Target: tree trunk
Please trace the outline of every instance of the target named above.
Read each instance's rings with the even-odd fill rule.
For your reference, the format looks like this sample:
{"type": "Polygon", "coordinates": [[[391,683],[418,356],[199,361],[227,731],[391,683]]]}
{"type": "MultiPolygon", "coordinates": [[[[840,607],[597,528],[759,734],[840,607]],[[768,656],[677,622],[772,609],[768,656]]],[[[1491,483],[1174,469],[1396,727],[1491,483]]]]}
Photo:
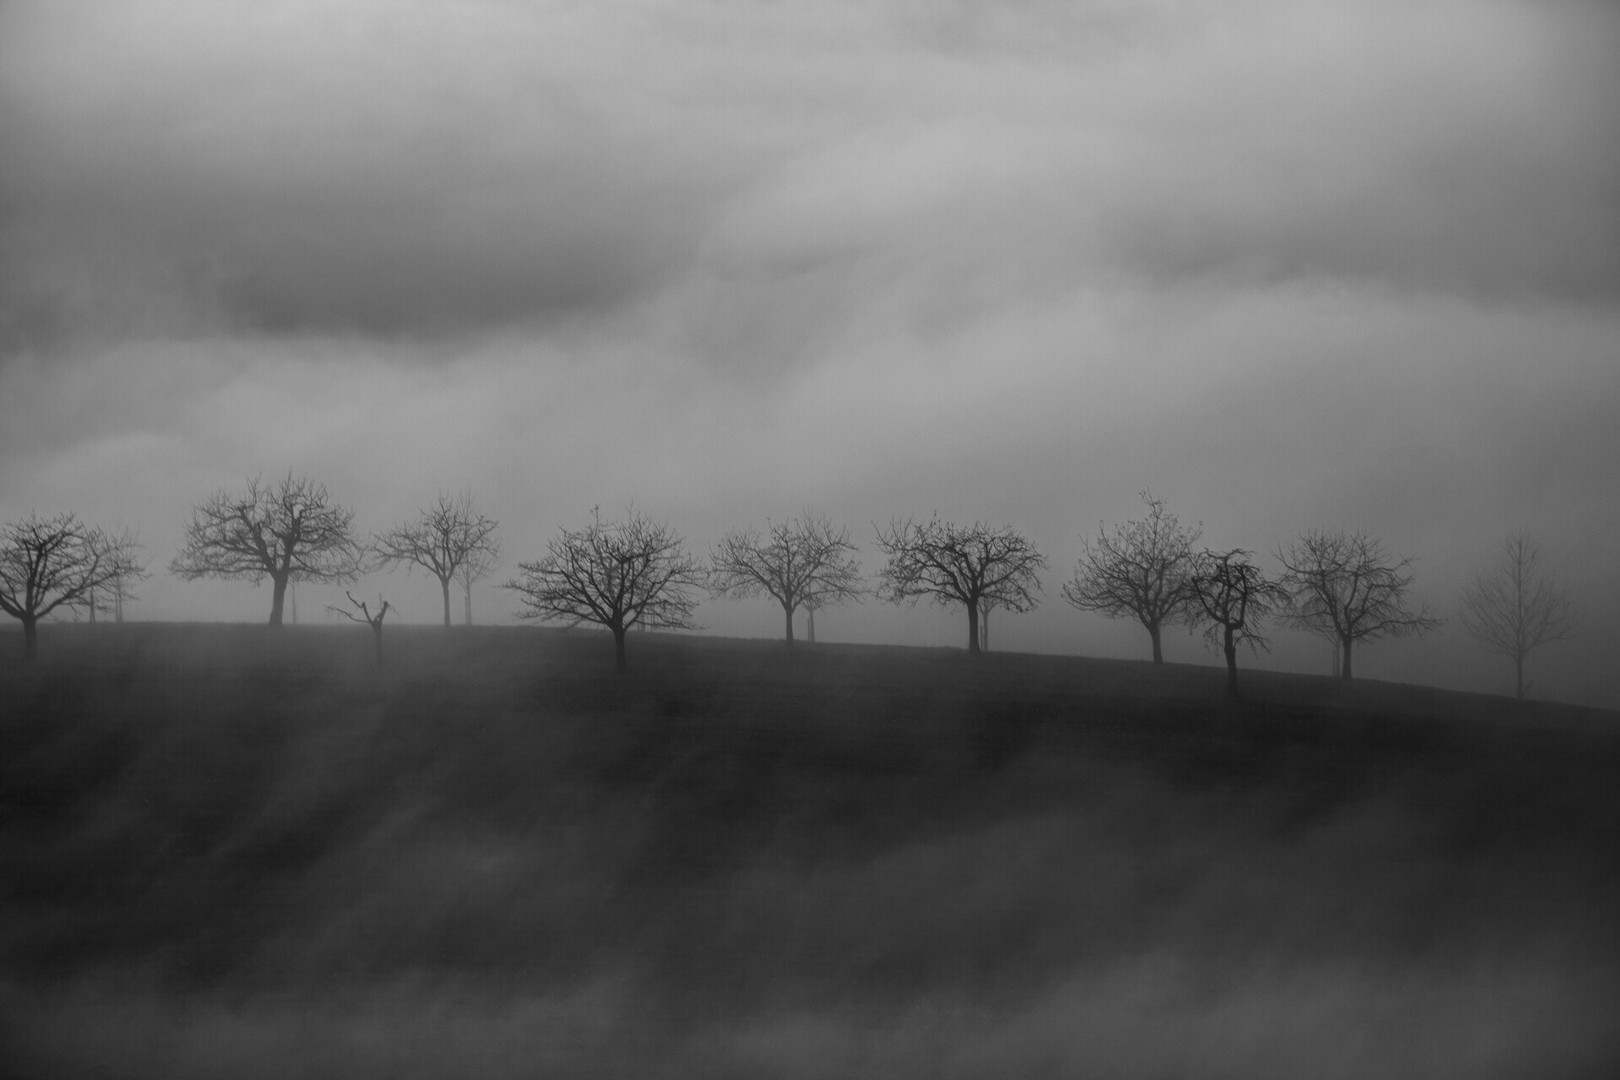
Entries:
{"type": "Polygon", "coordinates": [[[1515,656],[1516,686],[1516,699],[1523,700],[1526,694],[1526,690],[1523,671],[1524,658],[1522,654],[1515,656]]]}
{"type": "Polygon", "coordinates": [[[269,619],[269,626],[276,627],[283,625],[283,616],[288,580],[284,575],[279,577],[272,575],[273,590],[272,607],[269,619]]]}
{"type": "Polygon", "coordinates": [[[1238,697],[1236,654],[1237,650],[1233,627],[1227,626],[1224,632],[1224,651],[1227,667],[1227,695],[1231,697],[1238,697]]]}
{"type": "Polygon", "coordinates": [[[614,636],[616,669],[621,672],[626,668],[626,629],[621,626],[611,628],[614,636]]]}
{"type": "Polygon", "coordinates": [[[1349,682],[1352,678],[1352,640],[1346,638],[1343,642],[1341,673],[1340,678],[1349,682]]]}
{"type": "Polygon", "coordinates": [[[24,650],[25,658],[32,660],[37,658],[38,651],[37,638],[37,617],[23,616],[22,620],[24,639],[24,650]]]}
{"type": "Polygon", "coordinates": [[[380,618],[371,624],[374,638],[375,654],[376,663],[380,665],[383,660],[383,643],[382,622],[380,618]]]}
{"type": "Polygon", "coordinates": [[[785,617],[785,644],[790,647],[794,644],[794,629],[793,620],[794,608],[790,606],[784,605],[785,617]]]}
{"type": "Polygon", "coordinates": [[[465,585],[464,598],[464,610],[465,625],[471,626],[472,624],[471,583],[465,585]]]}
{"type": "Polygon", "coordinates": [[[443,623],[446,628],[451,627],[450,579],[447,577],[440,580],[441,582],[443,597],[443,623]]]}
{"type": "Polygon", "coordinates": [[[812,644],[815,642],[814,607],[807,606],[807,641],[812,644]]]}
{"type": "Polygon", "coordinates": [[[1157,623],[1147,624],[1152,644],[1152,663],[1157,664],[1163,664],[1161,633],[1161,626],[1157,623]]]}
{"type": "Polygon", "coordinates": [[[980,654],[980,648],[978,622],[978,607],[976,602],[967,603],[968,625],[968,639],[969,647],[968,651],[972,654],[980,654]]]}
{"type": "Polygon", "coordinates": [[[988,652],[989,624],[990,609],[988,607],[981,612],[980,621],[980,635],[981,647],[983,651],[988,652]]]}

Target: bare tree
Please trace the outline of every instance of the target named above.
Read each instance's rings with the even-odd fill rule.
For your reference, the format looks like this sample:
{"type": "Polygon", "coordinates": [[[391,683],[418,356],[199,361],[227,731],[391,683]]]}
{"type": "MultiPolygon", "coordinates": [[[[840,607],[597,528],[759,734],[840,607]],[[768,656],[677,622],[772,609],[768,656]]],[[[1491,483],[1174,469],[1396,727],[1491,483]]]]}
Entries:
{"type": "Polygon", "coordinates": [[[801,605],[810,611],[861,597],[863,591],[858,563],[852,556],[857,549],[850,540],[847,528],[835,526],[826,516],[808,511],[782,522],[768,522],[765,535],[752,528],[728,533],[711,551],[709,585],[712,595],[740,598],[767,592],[784,610],[786,644],[794,644],[794,614],[801,605]]]}
{"type": "Polygon", "coordinates": [[[683,538],[662,523],[651,520],[631,507],[624,522],[603,521],[598,509],[593,511],[591,524],[578,530],[563,529],[548,545],[548,554],[539,560],[518,563],[519,577],[505,586],[522,594],[521,618],[599,624],[613,633],[617,668],[625,668],[625,636],[630,628],[691,628],[697,601],[691,592],[704,584],[704,571],[685,550],[683,538]]]}
{"type": "Polygon", "coordinates": [[[282,626],[285,595],[289,581],[341,582],[354,579],[363,569],[363,549],[354,536],[353,511],[332,501],[324,485],[290,475],[271,485],[254,476],[243,493],[220,490],[194,507],[181,550],[171,563],[170,571],[188,580],[209,577],[272,581],[271,626],[282,626]]]}
{"type": "Polygon", "coordinates": [[[128,532],[113,535],[82,522],[71,512],[41,519],[33,513],[26,519],[8,524],[0,534],[0,610],[22,622],[25,655],[31,659],[37,657],[37,623],[57,610],[89,607],[96,592],[108,588],[113,581],[144,575],[145,571],[137,556],[137,546],[128,532]]]}
{"type": "Polygon", "coordinates": [[[456,578],[463,588],[464,600],[464,624],[470,626],[473,620],[471,590],[475,583],[491,575],[499,564],[499,545],[493,541],[489,550],[475,553],[468,558],[457,571],[456,578]]]}
{"type": "Polygon", "coordinates": [[[1162,629],[1165,624],[1186,620],[1191,614],[1194,598],[1190,582],[1194,560],[1193,546],[1201,535],[1201,527],[1182,527],[1176,516],[1166,511],[1162,500],[1142,491],[1141,496],[1149,511],[1145,518],[1131,520],[1109,532],[1100,524],[1095,543],[1082,537],[1083,552],[1074,575],[1063,587],[1064,598],[1077,609],[1099,613],[1111,618],[1136,617],[1150,634],[1153,663],[1163,663],[1162,629]]]}
{"type": "Polygon", "coordinates": [[[806,612],[806,637],[808,642],[812,644],[816,643],[815,614],[823,605],[813,590],[805,594],[803,605],[806,612]]]}
{"type": "Polygon", "coordinates": [[[1037,572],[1047,566],[1046,560],[1024,536],[1007,527],[992,526],[978,521],[967,527],[934,519],[924,523],[892,521],[887,530],[877,529],[877,545],[889,557],[879,576],[878,597],[897,603],[928,596],[941,605],[962,604],[968,614],[968,650],[974,654],[980,653],[979,620],[982,604],[987,601],[1014,612],[1033,610],[1040,587],[1037,572]]]}
{"type": "Polygon", "coordinates": [[[1269,649],[1269,642],[1260,629],[1261,620],[1285,608],[1288,602],[1288,593],[1281,585],[1266,578],[1265,573],[1251,563],[1251,552],[1240,548],[1220,553],[1206,550],[1196,558],[1190,582],[1195,605],[1195,617],[1207,623],[1205,637],[1208,645],[1222,648],[1227,668],[1227,695],[1238,697],[1237,650],[1240,643],[1248,645],[1252,652],[1269,649]]]}
{"type": "Polygon", "coordinates": [[[444,627],[451,627],[450,584],[470,562],[492,562],[499,551],[494,535],[498,522],[476,511],[471,493],[464,492],[455,499],[441,493],[433,505],[420,511],[416,519],[396,526],[373,540],[372,547],[382,565],[399,565],[424,568],[441,583],[444,627]]]}
{"type": "MultiPolygon", "coordinates": [[[[119,566],[112,577],[107,582],[92,589],[86,604],[88,622],[95,623],[100,609],[110,608],[116,623],[124,622],[124,603],[138,598],[134,590],[134,583],[149,576],[143,564],[132,561],[129,566],[119,566]]],[[[139,552],[140,545],[134,533],[127,528],[115,532],[108,530],[104,534],[110,546],[128,553],[139,552]]]]}
{"type": "Polygon", "coordinates": [[[381,665],[383,657],[382,632],[384,618],[391,608],[390,604],[379,596],[379,607],[373,615],[365,602],[359,601],[347,590],[345,594],[352,608],[344,608],[332,605],[326,606],[329,612],[344,617],[351,621],[368,625],[372,630],[374,641],[376,662],[381,665]]]}
{"type": "Polygon", "coordinates": [[[1385,551],[1381,542],[1360,532],[1314,530],[1306,532],[1275,553],[1287,571],[1280,581],[1293,600],[1286,618],[1298,627],[1336,640],[1343,654],[1339,678],[1352,679],[1352,648],[1356,642],[1421,634],[1442,625],[1442,621],[1424,605],[1413,611],[1406,598],[1414,579],[1411,558],[1396,559],[1385,551]]]}
{"type": "Polygon", "coordinates": [[[1463,592],[1459,619],[1465,630],[1486,648],[1511,658],[1514,664],[1516,697],[1522,700],[1530,689],[1524,678],[1524,665],[1529,653],[1537,647],[1573,637],[1579,630],[1579,613],[1565,590],[1550,573],[1540,570],[1540,549],[1528,532],[1523,530],[1503,540],[1501,558],[1495,567],[1475,573],[1463,592]]]}

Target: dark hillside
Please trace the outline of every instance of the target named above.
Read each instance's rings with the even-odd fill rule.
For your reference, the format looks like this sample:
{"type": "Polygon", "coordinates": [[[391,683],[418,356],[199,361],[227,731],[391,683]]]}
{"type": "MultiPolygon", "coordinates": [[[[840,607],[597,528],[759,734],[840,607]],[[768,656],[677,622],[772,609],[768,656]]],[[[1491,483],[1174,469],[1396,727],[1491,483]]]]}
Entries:
{"type": "Polygon", "coordinates": [[[39,665],[0,651],[0,1045],[8,1077],[843,1076],[1596,1077],[1620,1059],[1611,1017],[1620,998],[1620,715],[1389,685],[1246,672],[1247,699],[1228,705],[1217,668],[946,651],[633,635],[628,674],[615,677],[610,643],[595,634],[507,628],[389,630],[381,669],[364,628],[52,627],[39,665]]]}

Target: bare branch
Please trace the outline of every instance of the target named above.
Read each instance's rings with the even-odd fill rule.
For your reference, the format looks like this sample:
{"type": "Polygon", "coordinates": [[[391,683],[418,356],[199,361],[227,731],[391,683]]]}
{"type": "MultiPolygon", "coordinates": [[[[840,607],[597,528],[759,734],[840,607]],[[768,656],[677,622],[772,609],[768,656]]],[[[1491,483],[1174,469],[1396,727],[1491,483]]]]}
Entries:
{"type": "Polygon", "coordinates": [[[380,665],[383,656],[382,639],[383,622],[388,612],[392,609],[390,604],[379,595],[379,607],[374,615],[366,603],[358,600],[347,589],[345,594],[353,610],[331,605],[327,605],[327,612],[347,618],[351,622],[368,624],[373,633],[376,660],[380,665]]]}
{"type": "Polygon", "coordinates": [[[859,565],[852,556],[856,549],[845,527],[836,527],[823,515],[808,511],[786,521],[768,524],[765,538],[754,528],[728,533],[710,552],[709,589],[713,595],[739,598],[767,593],[785,610],[786,642],[793,643],[793,615],[799,607],[815,610],[841,602],[860,599],[863,594],[859,565]]]}
{"type": "Polygon", "coordinates": [[[1476,572],[1463,591],[1459,619],[1466,632],[1486,648],[1514,661],[1516,696],[1522,699],[1528,690],[1523,671],[1527,657],[1535,648],[1576,636],[1580,625],[1579,613],[1564,589],[1551,574],[1540,570],[1541,550],[1527,531],[1521,531],[1503,540],[1501,558],[1494,568],[1476,572]]]}
{"type": "Polygon", "coordinates": [[[324,486],[290,474],[272,486],[254,476],[241,494],[220,490],[194,508],[181,549],[170,565],[171,572],[190,580],[207,577],[261,581],[268,577],[274,586],[270,624],[280,625],[285,588],[289,580],[336,582],[352,580],[364,570],[364,551],[354,536],[353,511],[333,502],[324,486]]]}
{"type": "Polygon", "coordinates": [[[441,493],[433,505],[420,511],[415,521],[405,522],[374,538],[371,547],[381,565],[402,565],[408,568],[422,567],[441,583],[444,626],[451,626],[449,592],[450,581],[460,578],[470,590],[471,581],[488,573],[498,556],[499,546],[494,535],[498,522],[476,511],[470,491],[453,498],[441,493]]]}
{"type": "Polygon", "coordinates": [[[940,521],[937,516],[924,523],[892,520],[887,530],[878,529],[876,543],[889,559],[879,575],[878,597],[897,603],[929,596],[942,605],[962,604],[968,612],[970,653],[979,653],[978,618],[985,601],[1018,613],[1034,609],[1040,587],[1037,571],[1046,568],[1046,560],[1025,537],[1009,528],[993,526],[977,521],[968,527],[940,521]]]}
{"type": "Polygon", "coordinates": [[[1296,626],[1336,641],[1342,650],[1341,678],[1352,678],[1352,648],[1355,642],[1416,635],[1436,628],[1443,623],[1425,604],[1413,612],[1405,599],[1413,581],[1411,558],[1393,559],[1378,541],[1360,532],[1314,530],[1304,533],[1275,554],[1287,570],[1280,582],[1291,594],[1292,606],[1286,618],[1296,626]]]}
{"type": "Polygon", "coordinates": [[[632,627],[691,629],[697,601],[691,593],[704,585],[704,571],[685,550],[683,539],[665,524],[651,520],[631,507],[624,522],[603,521],[597,509],[590,525],[578,530],[563,529],[548,545],[547,555],[538,560],[518,563],[519,576],[505,586],[521,594],[521,618],[577,624],[586,621],[604,626],[614,634],[618,666],[624,667],[624,634],[632,627]]]}
{"type": "Polygon", "coordinates": [[[1237,696],[1236,652],[1239,644],[1247,644],[1253,652],[1269,649],[1269,644],[1260,627],[1263,619],[1285,608],[1289,594],[1280,584],[1271,581],[1250,561],[1252,553],[1241,548],[1218,553],[1207,549],[1195,558],[1189,581],[1195,606],[1193,620],[1207,622],[1205,637],[1210,648],[1219,646],[1224,654],[1228,670],[1227,691],[1230,696],[1237,696]]]}
{"type": "Polygon", "coordinates": [[[1063,587],[1063,596],[1074,607],[1113,618],[1134,617],[1149,631],[1154,663],[1163,663],[1161,636],[1162,626],[1190,618],[1194,599],[1191,581],[1194,559],[1193,546],[1201,535],[1201,527],[1182,527],[1176,516],[1165,511],[1163,501],[1144,491],[1140,496],[1149,508],[1148,516],[1116,526],[1111,533],[1100,524],[1095,542],[1082,538],[1084,552],[1074,575],[1063,587]]]}
{"type": "Polygon", "coordinates": [[[57,610],[86,608],[95,602],[95,597],[118,582],[146,575],[131,533],[110,534],[80,521],[74,514],[69,513],[41,519],[37,515],[9,524],[0,533],[0,610],[23,623],[25,651],[29,658],[37,655],[37,622],[57,610]]]}

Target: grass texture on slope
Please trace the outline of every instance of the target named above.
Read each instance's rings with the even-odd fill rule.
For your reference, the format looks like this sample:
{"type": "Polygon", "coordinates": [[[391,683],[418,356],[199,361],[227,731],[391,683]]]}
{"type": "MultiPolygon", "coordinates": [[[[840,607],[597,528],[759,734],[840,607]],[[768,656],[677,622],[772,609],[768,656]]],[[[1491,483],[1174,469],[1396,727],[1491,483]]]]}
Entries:
{"type": "Polygon", "coordinates": [[[388,630],[380,667],[363,629],[132,625],[54,629],[44,661],[0,660],[0,1051],[4,1076],[960,1077],[1597,1077],[1617,1060],[1611,1022],[1620,979],[1620,716],[1414,688],[1246,672],[1244,701],[1226,703],[1217,669],[933,650],[633,636],[628,674],[613,674],[610,643],[598,634],[508,628],[388,630]]]}

